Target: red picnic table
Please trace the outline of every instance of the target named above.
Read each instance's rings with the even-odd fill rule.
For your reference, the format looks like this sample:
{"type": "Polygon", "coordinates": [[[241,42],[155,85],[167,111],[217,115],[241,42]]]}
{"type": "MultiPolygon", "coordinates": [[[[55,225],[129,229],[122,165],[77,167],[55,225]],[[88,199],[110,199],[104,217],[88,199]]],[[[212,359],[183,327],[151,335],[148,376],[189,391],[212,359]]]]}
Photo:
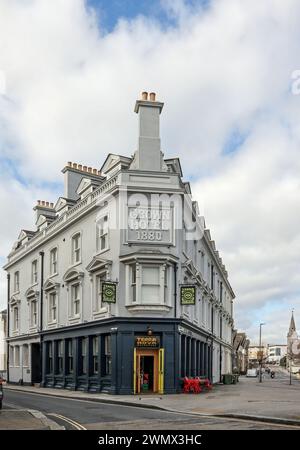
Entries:
{"type": "Polygon", "coordinates": [[[186,393],[192,392],[195,393],[199,393],[202,391],[202,387],[204,387],[210,390],[212,389],[212,385],[209,379],[205,377],[193,377],[195,378],[184,377],[183,380],[183,392],[186,393]]]}

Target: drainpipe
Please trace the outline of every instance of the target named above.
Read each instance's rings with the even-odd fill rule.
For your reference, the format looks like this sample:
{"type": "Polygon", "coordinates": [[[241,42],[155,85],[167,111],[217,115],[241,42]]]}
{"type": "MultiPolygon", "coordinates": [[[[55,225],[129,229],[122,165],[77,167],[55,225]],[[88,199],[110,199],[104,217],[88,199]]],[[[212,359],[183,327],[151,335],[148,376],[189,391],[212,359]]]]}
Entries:
{"type": "MultiPolygon", "coordinates": [[[[7,338],[9,338],[10,317],[10,275],[8,272],[7,277],[7,338]]],[[[7,382],[9,382],[9,343],[7,340],[7,382]]]]}
{"type": "Polygon", "coordinates": [[[177,317],[177,273],[178,267],[177,263],[174,263],[174,312],[175,320],[177,317]]]}
{"type": "Polygon", "coordinates": [[[44,251],[42,251],[38,253],[41,257],[41,266],[40,287],[40,331],[39,329],[40,335],[40,375],[41,381],[42,383],[43,369],[43,338],[42,334],[43,328],[43,297],[44,271],[44,251]]]}

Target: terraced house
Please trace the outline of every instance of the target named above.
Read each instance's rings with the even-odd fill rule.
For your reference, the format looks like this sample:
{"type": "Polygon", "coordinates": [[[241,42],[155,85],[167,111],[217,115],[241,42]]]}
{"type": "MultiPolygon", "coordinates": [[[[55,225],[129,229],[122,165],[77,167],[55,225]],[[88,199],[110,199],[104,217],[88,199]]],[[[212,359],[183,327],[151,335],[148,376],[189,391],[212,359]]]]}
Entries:
{"type": "Polygon", "coordinates": [[[163,103],[156,101],[155,95],[144,92],[134,107],[140,121],[137,148],[132,157],[109,154],[100,170],[70,162],[63,168],[65,192],[55,204],[39,200],[34,208],[36,229],[32,231],[22,229],[5,266],[8,276],[8,318],[9,324],[8,347],[9,382],[39,383],[43,386],[124,394],[148,392],[171,393],[179,392],[181,377],[200,375],[209,377],[213,382],[218,382],[223,374],[232,371],[233,293],[225,267],[191,193],[190,183],[183,181],[179,158],[164,159],[160,143],[159,121],[163,103]]]}

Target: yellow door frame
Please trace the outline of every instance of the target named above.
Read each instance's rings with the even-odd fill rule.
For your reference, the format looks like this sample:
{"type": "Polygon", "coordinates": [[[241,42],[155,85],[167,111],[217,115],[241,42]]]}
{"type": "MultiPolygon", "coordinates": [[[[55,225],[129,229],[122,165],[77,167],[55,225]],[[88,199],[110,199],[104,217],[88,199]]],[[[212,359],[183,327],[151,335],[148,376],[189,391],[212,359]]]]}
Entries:
{"type": "Polygon", "coordinates": [[[158,388],[158,392],[159,394],[163,394],[164,392],[164,349],[162,348],[160,349],[159,350],[159,369],[158,388]]]}

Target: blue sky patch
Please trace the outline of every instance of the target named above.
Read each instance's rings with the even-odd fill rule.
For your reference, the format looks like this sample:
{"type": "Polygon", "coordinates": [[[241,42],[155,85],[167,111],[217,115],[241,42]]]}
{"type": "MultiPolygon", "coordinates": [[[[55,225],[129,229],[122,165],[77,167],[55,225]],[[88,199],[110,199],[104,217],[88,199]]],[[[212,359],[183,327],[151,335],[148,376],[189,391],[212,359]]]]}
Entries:
{"type": "MultiPolygon", "coordinates": [[[[168,27],[169,26],[175,26],[177,22],[175,15],[165,6],[163,0],[109,0],[111,1],[103,0],[87,0],[87,5],[94,8],[98,14],[100,25],[105,31],[110,32],[114,29],[119,19],[124,18],[129,20],[141,15],[154,19],[160,22],[162,26],[168,27]]],[[[210,4],[211,0],[185,0],[185,5],[188,7],[195,8],[199,7],[206,8],[210,4]]]]}

